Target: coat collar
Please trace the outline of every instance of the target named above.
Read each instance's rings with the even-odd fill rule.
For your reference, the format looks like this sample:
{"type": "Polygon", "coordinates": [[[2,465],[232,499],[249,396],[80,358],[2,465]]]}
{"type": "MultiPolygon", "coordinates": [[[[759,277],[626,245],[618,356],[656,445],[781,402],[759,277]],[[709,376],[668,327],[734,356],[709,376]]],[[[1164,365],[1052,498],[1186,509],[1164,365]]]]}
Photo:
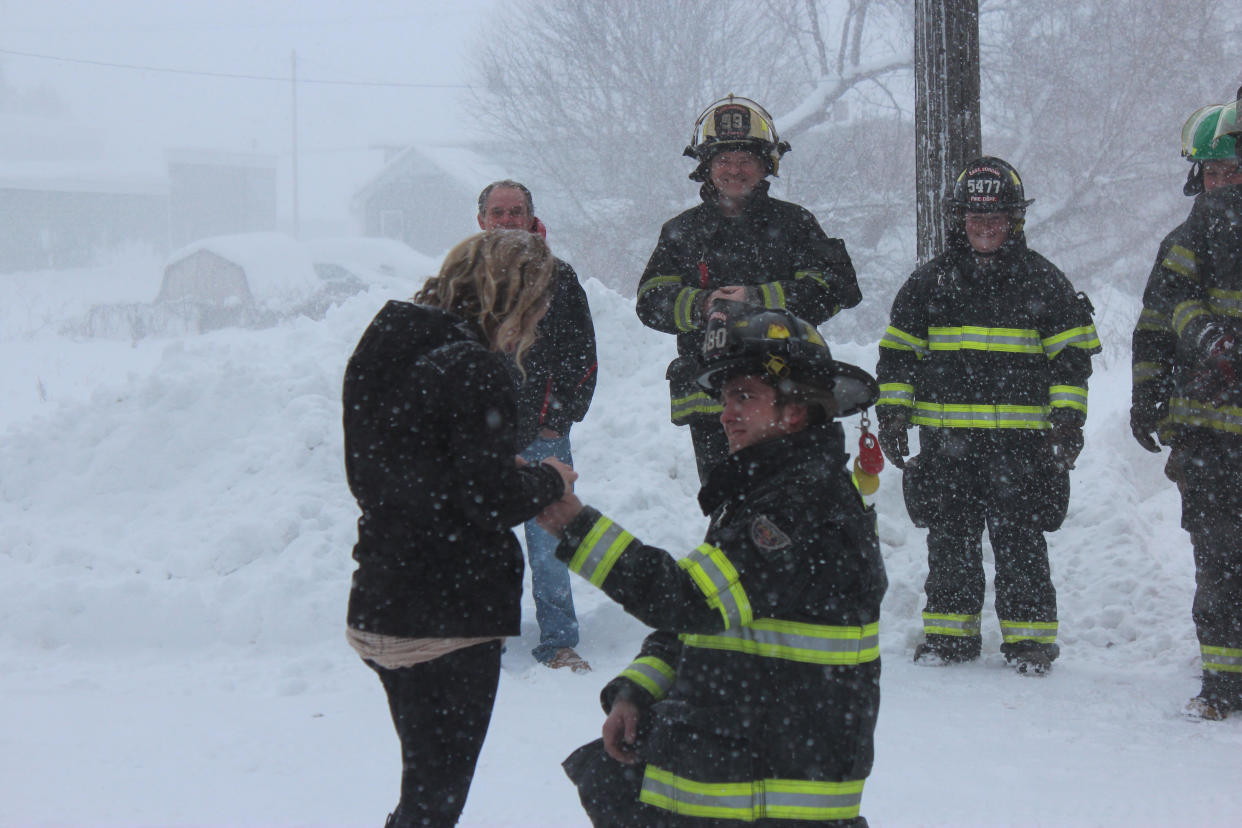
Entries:
{"type": "Polygon", "coordinates": [[[808,427],[799,432],[745,448],[731,455],[713,469],[698,496],[704,514],[709,515],[724,502],[743,498],[775,476],[784,475],[805,464],[833,467],[844,467],[845,459],[843,431],[839,423],[834,421],[808,427]]]}

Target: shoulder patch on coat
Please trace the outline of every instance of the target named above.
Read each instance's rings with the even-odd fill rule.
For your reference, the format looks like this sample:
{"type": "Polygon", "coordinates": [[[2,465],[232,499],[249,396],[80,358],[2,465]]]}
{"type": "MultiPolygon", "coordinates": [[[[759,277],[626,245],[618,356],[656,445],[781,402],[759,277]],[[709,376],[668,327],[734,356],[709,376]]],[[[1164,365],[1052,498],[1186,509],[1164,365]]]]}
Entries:
{"type": "Polygon", "coordinates": [[[751,538],[755,545],[762,549],[773,550],[778,550],[791,545],[791,539],[768,518],[762,515],[754,519],[751,525],[751,538]]]}

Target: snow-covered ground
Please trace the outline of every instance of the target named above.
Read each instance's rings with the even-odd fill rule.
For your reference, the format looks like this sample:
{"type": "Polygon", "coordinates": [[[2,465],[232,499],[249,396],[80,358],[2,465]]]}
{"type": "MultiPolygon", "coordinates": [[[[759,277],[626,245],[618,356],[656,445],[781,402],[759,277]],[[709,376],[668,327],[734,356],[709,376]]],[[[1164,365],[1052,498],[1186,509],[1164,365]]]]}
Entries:
{"type": "MultiPolygon", "coordinates": [[[[133,263],[100,270],[0,276],[0,696],[0,826],[379,826],[396,799],[400,758],[379,683],[347,646],[342,635],[356,508],[344,483],[338,389],[345,361],[369,319],[387,298],[409,296],[418,285],[390,280],[330,311],[323,321],[295,320],[270,329],[124,342],[70,339],[59,332],[95,302],[150,301],[159,285],[158,269],[133,263]]],[[[1113,335],[1091,381],[1091,416],[1066,526],[1049,540],[1060,603],[1062,656],[1047,679],[1020,678],[1002,664],[989,595],[982,661],[953,669],[916,668],[908,659],[920,630],[925,537],[905,517],[898,476],[888,468],[875,498],[890,582],[882,623],[883,691],[876,761],[862,807],[874,826],[1235,826],[1242,823],[1242,719],[1196,725],[1179,717],[1180,706],[1198,690],[1198,651],[1190,616],[1194,570],[1174,488],[1128,434],[1128,336],[1113,335]]],[[[572,433],[582,495],[644,539],[681,553],[697,544],[706,523],[695,507],[696,476],[687,433],[669,425],[663,371],[673,343],[639,324],[630,301],[591,281],[586,285],[599,337],[600,387],[588,419],[572,433]]],[[[522,638],[509,643],[495,716],[461,824],[473,826],[551,826],[587,824],[558,761],[599,732],[598,690],[634,653],[645,630],[584,582],[574,580],[585,655],[597,669],[587,677],[544,669],[528,655],[538,636],[528,594],[522,638]]],[[[1096,298],[1101,331],[1128,333],[1139,308],[1121,296],[1096,298]]],[[[874,341],[835,347],[838,357],[873,367],[874,341]]]]}

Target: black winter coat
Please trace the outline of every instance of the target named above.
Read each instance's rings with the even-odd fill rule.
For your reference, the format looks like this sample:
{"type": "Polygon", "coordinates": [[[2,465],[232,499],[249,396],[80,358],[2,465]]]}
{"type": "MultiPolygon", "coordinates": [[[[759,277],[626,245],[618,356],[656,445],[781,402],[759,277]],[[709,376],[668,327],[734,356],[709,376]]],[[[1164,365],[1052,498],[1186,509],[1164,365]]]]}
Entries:
{"type": "Polygon", "coordinates": [[[523,449],[536,439],[541,428],[552,429],[563,436],[568,434],[573,424],[584,419],[592,400],[597,378],[596,344],[593,323],[586,295],[572,267],[558,258],[554,274],[554,291],[548,312],[540,323],[536,342],[526,353],[523,364],[526,374],[519,391],[518,403],[519,421],[518,443],[523,449]]]}
{"type": "Polygon", "coordinates": [[[343,397],[346,473],[361,512],[353,555],[358,563],[349,600],[348,625],[356,629],[403,637],[461,637],[519,634],[523,557],[512,527],[530,518],[561,495],[564,488],[556,471],[542,464],[517,468],[515,381],[507,358],[487,349],[477,328],[444,310],[391,300],[377,315],[357,345],[346,369],[343,397]]]}
{"type": "Polygon", "coordinates": [[[673,421],[683,425],[698,414],[714,420],[720,407],[694,384],[703,335],[702,300],[715,289],[731,285],[748,286],[748,302],[770,308],[784,308],[815,325],[862,301],[854,269],[842,240],[827,236],[812,213],[798,205],[769,197],[764,180],[740,217],[726,217],[718,208],[714,189],[708,184],[702,188],[703,203],[667,221],[638,285],[636,311],[643,324],[656,330],[677,335],[677,347],[685,370],[670,365],[671,394],[674,401],[673,421]]]}
{"type": "Polygon", "coordinates": [[[821,794],[856,817],[863,781],[871,769],[879,692],[878,618],[887,582],[876,536],[874,513],[862,503],[848,476],[841,428],[833,422],[738,451],[714,469],[699,498],[711,521],[704,543],[682,560],[638,541],[597,511],[587,508],[570,525],[555,553],[640,620],[660,630],[647,639],[637,660],[604,689],[605,710],[620,693],[645,708],[640,755],[648,763],[643,802],[675,810],[703,804],[694,783],[750,783],[756,801],[715,803],[750,815],[752,807],[777,807],[783,782],[805,782],[803,805],[819,806],[821,794]],[[654,804],[648,795],[685,799],[680,806],[654,804]]]}

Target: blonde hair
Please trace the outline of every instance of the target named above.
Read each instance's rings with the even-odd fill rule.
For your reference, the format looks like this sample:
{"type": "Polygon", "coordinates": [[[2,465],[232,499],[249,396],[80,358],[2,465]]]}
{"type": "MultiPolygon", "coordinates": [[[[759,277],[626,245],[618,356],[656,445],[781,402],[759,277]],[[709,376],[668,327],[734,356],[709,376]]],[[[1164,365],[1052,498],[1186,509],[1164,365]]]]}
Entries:
{"type": "Polygon", "coordinates": [[[523,356],[535,340],[537,325],[544,313],[551,294],[554,260],[543,238],[523,230],[496,229],[472,236],[461,242],[448,253],[437,276],[430,277],[414,298],[415,302],[442,308],[472,321],[483,331],[490,349],[510,353],[520,369],[523,356]]]}

